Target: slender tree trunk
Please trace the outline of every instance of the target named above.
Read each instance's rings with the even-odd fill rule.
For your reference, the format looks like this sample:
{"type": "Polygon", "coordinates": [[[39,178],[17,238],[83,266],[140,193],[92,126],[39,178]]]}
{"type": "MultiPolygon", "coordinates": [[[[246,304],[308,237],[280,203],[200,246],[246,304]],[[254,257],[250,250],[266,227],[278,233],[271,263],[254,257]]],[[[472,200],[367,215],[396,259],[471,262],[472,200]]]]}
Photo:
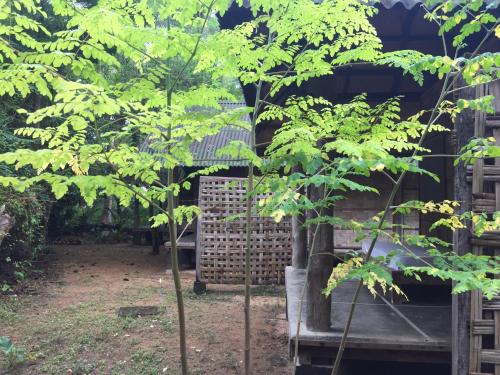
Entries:
{"type": "MultiPolygon", "coordinates": [[[[171,249],[171,255],[172,271],[175,287],[178,311],[179,329],[180,352],[181,358],[182,374],[187,375],[188,373],[187,355],[186,344],[186,330],[184,306],[182,288],[179,269],[178,260],[177,235],[177,227],[175,221],[173,220],[174,210],[174,198],[173,194],[170,190],[168,193],[168,198],[169,230],[171,249]]],[[[168,181],[170,185],[173,180],[173,170],[169,168],[168,175],[168,181]]]]}
{"type": "MultiPolygon", "coordinates": [[[[251,255],[252,219],[254,180],[254,166],[252,161],[249,161],[248,170],[247,189],[246,212],[246,238],[245,261],[245,305],[244,310],[245,314],[245,348],[244,346],[245,357],[244,361],[245,365],[245,375],[248,375],[252,373],[251,357],[251,316],[250,312],[251,302],[251,263],[250,265],[251,255]]],[[[255,134],[256,124],[258,109],[260,105],[260,95],[262,87],[262,82],[260,81],[257,87],[256,97],[253,114],[251,122],[250,139],[250,148],[254,154],[256,150],[255,134]]]]}
{"type": "Polygon", "coordinates": [[[244,308],[245,318],[245,374],[248,375],[252,373],[251,360],[251,318],[250,314],[251,300],[251,292],[250,288],[251,284],[251,266],[250,262],[251,258],[251,247],[252,225],[252,201],[253,183],[254,171],[253,164],[249,163],[247,192],[246,223],[246,240],[245,263],[245,304],[244,308]]]}
{"type": "MultiPolygon", "coordinates": [[[[169,189],[167,192],[167,208],[168,218],[169,236],[171,247],[171,260],[172,274],[174,280],[178,313],[180,353],[181,361],[182,375],[188,375],[188,366],[186,344],[186,330],[185,315],[182,288],[178,260],[177,235],[177,226],[174,219],[174,215],[175,201],[173,192],[169,189]]],[[[174,170],[170,167],[167,172],[167,186],[170,186],[174,181],[174,170]]],[[[167,94],[167,109],[171,108],[172,94],[170,90],[167,94]]],[[[169,124],[168,138],[171,139],[171,124],[169,124]]]]}

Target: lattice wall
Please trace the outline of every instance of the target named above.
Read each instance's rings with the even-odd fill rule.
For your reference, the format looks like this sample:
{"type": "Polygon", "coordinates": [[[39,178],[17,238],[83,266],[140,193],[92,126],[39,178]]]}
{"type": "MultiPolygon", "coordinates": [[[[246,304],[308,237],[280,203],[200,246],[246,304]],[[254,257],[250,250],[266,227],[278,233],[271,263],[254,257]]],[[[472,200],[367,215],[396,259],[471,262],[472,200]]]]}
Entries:
{"type": "MultiPolygon", "coordinates": [[[[500,375],[500,296],[496,296],[493,300],[487,300],[478,292],[473,292],[471,300],[471,354],[470,369],[471,375],[500,375]]],[[[500,210],[500,157],[493,160],[480,160],[470,169],[473,194],[473,211],[492,213],[500,210]]],[[[495,115],[487,115],[482,112],[477,112],[475,116],[475,135],[482,137],[495,137],[497,145],[500,145],[500,83],[496,82],[486,86],[477,86],[475,96],[494,95],[495,115]]],[[[472,239],[473,249],[476,254],[500,255],[500,232],[486,232],[482,237],[472,239]]]]}
{"type": "MultiPolygon", "coordinates": [[[[200,177],[199,202],[201,213],[198,224],[197,265],[197,271],[199,280],[207,283],[228,284],[240,284],[244,282],[245,274],[244,270],[245,262],[245,218],[241,217],[234,220],[225,220],[231,216],[245,213],[246,204],[245,179],[216,177],[200,177]]],[[[279,224],[270,218],[266,218],[253,214],[252,219],[253,226],[252,235],[251,271],[253,284],[278,284],[284,282],[284,275],[285,267],[291,264],[291,222],[289,218],[284,218],[279,224]]],[[[260,196],[257,200],[264,197],[260,196]]]]}

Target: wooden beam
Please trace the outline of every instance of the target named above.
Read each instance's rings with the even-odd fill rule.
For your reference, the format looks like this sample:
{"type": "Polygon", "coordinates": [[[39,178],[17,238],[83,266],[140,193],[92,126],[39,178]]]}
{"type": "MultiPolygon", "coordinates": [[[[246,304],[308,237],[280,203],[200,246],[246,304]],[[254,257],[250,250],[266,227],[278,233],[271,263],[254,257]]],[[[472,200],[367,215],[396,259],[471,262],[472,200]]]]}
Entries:
{"type": "MultiPolygon", "coordinates": [[[[329,331],[331,326],[331,297],[327,297],[321,292],[326,286],[333,267],[333,248],[332,244],[333,232],[333,227],[328,224],[321,224],[312,226],[312,232],[315,236],[312,241],[310,252],[310,261],[307,283],[307,294],[306,325],[309,330],[314,331],[329,331]]],[[[310,199],[314,202],[324,198],[325,191],[324,186],[310,188],[310,199]]],[[[327,215],[327,209],[321,209],[320,214],[327,215]]]]}
{"type": "MultiPolygon", "coordinates": [[[[469,292],[453,295],[452,300],[452,375],[469,375],[470,338],[469,327],[470,315],[471,309],[469,292]]],[[[470,183],[465,183],[467,175],[467,168],[463,163],[459,163],[455,169],[454,182],[454,200],[461,202],[460,209],[460,213],[471,210],[472,206],[472,187],[470,183]]],[[[456,117],[455,127],[456,143],[455,148],[457,153],[474,135],[474,113],[470,110],[465,110],[456,117]]],[[[453,245],[455,253],[462,255],[470,251],[470,233],[469,228],[454,231],[453,245]]],[[[460,98],[467,99],[475,99],[475,88],[471,89],[464,89],[459,92],[460,98]]],[[[465,86],[463,80],[459,79],[457,83],[457,87],[465,86]]]]}

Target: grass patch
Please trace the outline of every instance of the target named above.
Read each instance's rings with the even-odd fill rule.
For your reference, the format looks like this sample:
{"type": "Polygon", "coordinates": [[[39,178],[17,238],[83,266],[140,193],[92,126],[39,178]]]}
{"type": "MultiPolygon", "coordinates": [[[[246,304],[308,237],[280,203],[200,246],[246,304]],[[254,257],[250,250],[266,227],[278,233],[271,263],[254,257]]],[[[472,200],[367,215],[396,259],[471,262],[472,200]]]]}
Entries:
{"type": "Polygon", "coordinates": [[[285,295],[285,291],[283,287],[282,286],[270,285],[261,285],[257,286],[254,286],[251,291],[252,296],[267,296],[276,297],[283,296],[285,295]]]}
{"type": "Polygon", "coordinates": [[[19,321],[19,315],[17,311],[20,305],[20,303],[18,299],[9,298],[9,300],[5,299],[6,300],[0,300],[0,323],[4,324],[9,323],[11,324],[19,321]]]}
{"type": "MultiPolygon", "coordinates": [[[[35,330],[27,326],[24,333],[27,343],[37,342],[37,346],[31,349],[42,363],[39,369],[44,374],[57,375],[71,371],[75,374],[105,373],[106,361],[99,358],[109,358],[113,353],[116,347],[121,345],[124,335],[132,333],[140,333],[142,329],[150,326],[151,322],[150,318],[119,317],[114,314],[101,313],[96,310],[96,304],[79,304],[61,310],[48,319],[38,322],[35,330]]],[[[117,374],[158,374],[157,359],[152,353],[139,351],[130,356],[133,370],[129,371],[128,367],[123,367],[124,371],[113,372],[117,374]],[[145,372],[136,372],[137,369],[145,372]]],[[[174,330],[168,323],[161,318],[162,330],[174,330]],[[163,325],[167,323],[167,329],[163,325]]],[[[132,344],[125,349],[134,349],[132,344]]]]}
{"type": "Polygon", "coordinates": [[[162,368],[161,364],[162,360],[162,356],[159,352],[150,350],[138,349],[130,355],[129,361],[124,361],[114,366],[110,373],[113,375],[157,375],[162,373],[162,368]]]}
{"type": "Polygon", "coordinates": [[[134,303],[138,301],[149,300],[156,298],[164,299],[166,295],[173,294],[175,299],[175,293],[168,292],[165,287],[159,286],[147,286],[145,287],[129,287],[125,289],[122,293],[121,300],[124,303],[134,303]]]}
{"type": "Polygon", "coordinates": [[[160,324],[163,332],[168,333],[166,334],[171,334],[175,332],[176,332],[177,328],[176,323],[175,324],[172,320],[166,319],[162,319],[160,324]]]}
{"type": "MultiPolygon", "coordinates": [[[[185,297],[186,303],[190,303],[190,301],[201,302],[212,304],[229,301],[236,296],[244,296],[244,290],[218,291],[213,291],[207,290],[207,292],[199,295],[193,292],[192,289],[185,289],[183,292],[185,297]]],[[[284,297],[285,291],[282,286],[268,285],[261,285],[259,286],[253,286],[251,290],[252,296],[257,296],[284,297]]],[[[175,303],[175,294],[173,294],[173,300],[175,303]]]]}
{"type": "Polygon", "coordinates": [[[219,302],[225,302],[231,300],[235,295],[242,294],[238,292],[215,292],[207,291],[206,293],[198,295],[191,290],[193,289],[187,289],[183,292],[187,303],[192,302],[202,302],[210,304],[215,304],[219,302]]]}

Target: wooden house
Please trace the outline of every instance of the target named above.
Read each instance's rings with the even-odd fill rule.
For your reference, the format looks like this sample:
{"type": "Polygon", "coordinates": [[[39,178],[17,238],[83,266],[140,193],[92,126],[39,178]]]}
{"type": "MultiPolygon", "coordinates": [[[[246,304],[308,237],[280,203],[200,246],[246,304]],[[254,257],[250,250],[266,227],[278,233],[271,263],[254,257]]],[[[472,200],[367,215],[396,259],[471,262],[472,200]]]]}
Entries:
{"type": "MultiPolygon", "coordinates": [[[[380,296],[375,299],[364,289],[361,294],[360,305],[355,313],[345,352],[345,374],[448,374],[461,375],[500,374],[500,306],[497,299],[486,303],[478,293],[450,296],[451,285],[428,281],[422,285],[406,285],[411,302],[402,304],[380,296]]],[[[331,257],[319,256],[312,263],[306,290],[305,307],[299,317],[299,300],[306,277],[303,260],[307,257],[307,241],[299,240],[302,244],[294,244],[293,265],[286,270],[287,311],[289,322],[289,338],[291,355],[298,344],[299,363],[297,374],[329,374],[339,345],[355,285],[348,283],[336,290],[329,299],[321,295],[332,267],[331,257]],[[301,326],[297,337],[297,324],[300,320],[301,326]]],[[[420,86],[399,70],[366,64],[342,68],[334,76],[312,79],[297,87],[289,86],[274,97],[275,103],[281,103],[292,94],[322,96],[336,103],[347,102],[360,93],[366,93],[369,103],[379,103],[395,96],[401,96],[402,117],[408,116],[431,106],[438,97],[442,83],[433,77],[426,77],[425,84],[420,86]]],[[[430,158],[422,162],[424,168],[440,176],[441,184],[427,177],[408,176],[398,194],[397,201],[413,199],[441,201],[449,198],[460,201],[465,211],[485,204],[490,211],[499,209],[500,178],[497,169],[498,160],[488,161],[468,170],[462,166],[454,167],[450,158],[430,158]]],[[[383,0],[377,5],[380,12],[372,19],[386,51],[412,49],[431,54],[442,54],[442,42],[436,26],[424,19],[425,12],[421,6],[421,0],[383,0]]],[[[453,131],[434,135],[426,139],[425,146],[437,154],[455,154],[473,135],[492,135],[500,142],[499,117],[466,111],[456,121],[453,131]]],[[[380,196],[356,193],[336,206],[337,215],[362,220],[371,217],[382,209],[389,196],[390,182],[380,176],[373,176],[370,182],[378,188],[380,196]]],[[[468,230],[456,232],[453,239],[443,232],[443,239],[452,240],[458,254],[472,249],[478,253],[498,254],[500,242],[497,234],[491,234],[491,241],[471,238],[468,230]]],[[[363,244],[355,241],[351,231],[325,227],[321,237],[323,251],[341,254],[347,250],[362,251],[363,244]]],[[[231,28],[251,18],[251,0],[238,7],[235,3],[220,19],[221,28],[231,28]]],[[[405,230],[414,233],[427,234],[433,217],[414,215],[404,218],[405,230]]],[[[496,83],[486,87],[475,87],[460,91],[460,95],[471,98],[486,90],[500,100],[500,86],[496,83]]],[[[280,123],[268,123],[258,129],[257,144],[266,144],[280,123]]],[[[256,93],[254,87],[244,86],[246,104],[253,106],[256,93]]],[[[485,51],[499,52],[498,41],[484,46],[485,51]]],[[[292,234],[295,241],[305,235],[296,232],[292,234]]],[[[448,48],[452,48],[451,41],[447,41],[448,48]]],[[[497,110],[500,117],[500,102],[497,110]]]]}

